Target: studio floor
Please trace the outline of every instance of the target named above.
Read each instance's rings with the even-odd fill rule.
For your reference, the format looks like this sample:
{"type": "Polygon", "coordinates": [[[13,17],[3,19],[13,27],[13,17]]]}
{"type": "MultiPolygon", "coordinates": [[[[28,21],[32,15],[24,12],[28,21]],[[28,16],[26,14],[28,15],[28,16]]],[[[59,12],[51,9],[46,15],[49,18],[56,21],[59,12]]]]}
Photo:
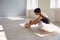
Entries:
{"type": "MultiPolygon", "coordinates": [[[[5,18],[0,18],[0,40],[60,40],[60,34],[56,34],[45,36],[43,35],[44,31],[43,33],[42,31],[42,35],[38,36],[40,35],[33,34],[35,33],[33,32],[29,29],[28,28],[24,28],[23,25],[21,27],[21,24],[25,23],[28,19],[26,18],[22,18],[18,17],[20,18],[14,17],[9,17],[5,18]]],[[[54,22],[55,25],[60,26],[60,23],[56,23],[54,22]]]]}

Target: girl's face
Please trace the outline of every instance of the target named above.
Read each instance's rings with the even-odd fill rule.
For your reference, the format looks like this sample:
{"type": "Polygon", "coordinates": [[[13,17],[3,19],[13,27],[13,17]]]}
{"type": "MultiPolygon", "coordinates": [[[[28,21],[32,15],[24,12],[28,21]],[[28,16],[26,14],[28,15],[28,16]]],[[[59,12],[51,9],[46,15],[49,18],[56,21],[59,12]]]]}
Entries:
{"type": "Polygon", "coordinates": [[[36,15],[40,15],[40,13],[36,13],[36,15]]]}
{"type": "Polygon", "coordinates": [[[39,16],[38,12],[37,14],[36,12],[35,17],[38,18],[39,16]]]}

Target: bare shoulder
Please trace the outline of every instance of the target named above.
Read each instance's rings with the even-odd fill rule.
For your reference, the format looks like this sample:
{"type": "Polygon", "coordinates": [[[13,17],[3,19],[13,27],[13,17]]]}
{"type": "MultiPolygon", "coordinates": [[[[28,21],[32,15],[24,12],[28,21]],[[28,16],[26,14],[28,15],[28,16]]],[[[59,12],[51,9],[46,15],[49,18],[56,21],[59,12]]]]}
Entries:
{"type": "Polygon", "coordinates": [[[42,12],[41,13],[42,15],[46,15],[46,13],[42,12]]]}
{"type": "Polygon", "coordinates": [[[47,13],[41,12],[41,16],[42,15],[48,18],[47,13]]]}

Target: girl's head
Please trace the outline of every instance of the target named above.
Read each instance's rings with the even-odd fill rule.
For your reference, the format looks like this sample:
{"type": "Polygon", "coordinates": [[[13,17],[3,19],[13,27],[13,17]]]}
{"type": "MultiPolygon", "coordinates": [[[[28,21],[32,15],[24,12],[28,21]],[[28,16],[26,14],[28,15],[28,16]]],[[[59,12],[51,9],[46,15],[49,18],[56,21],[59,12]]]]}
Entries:
{"type": "Polygon", "coordinates": [[[41,13],[41,9],[40,8],[36,8],[34,11],[35,14],[38,15],[41,13]]]}

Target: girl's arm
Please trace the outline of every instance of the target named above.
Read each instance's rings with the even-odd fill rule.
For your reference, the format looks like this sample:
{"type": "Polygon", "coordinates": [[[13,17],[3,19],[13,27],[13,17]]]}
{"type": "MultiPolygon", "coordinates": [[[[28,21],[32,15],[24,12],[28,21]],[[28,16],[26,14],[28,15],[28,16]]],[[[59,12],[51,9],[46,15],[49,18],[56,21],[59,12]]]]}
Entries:
{"type": "Polygon", "coordinates": [[[40,22],[42,18],[40,15],[38,18],[34,20],[30,20],[30,22],[29,22],[31,25],[36,24],[40,22]]]}

